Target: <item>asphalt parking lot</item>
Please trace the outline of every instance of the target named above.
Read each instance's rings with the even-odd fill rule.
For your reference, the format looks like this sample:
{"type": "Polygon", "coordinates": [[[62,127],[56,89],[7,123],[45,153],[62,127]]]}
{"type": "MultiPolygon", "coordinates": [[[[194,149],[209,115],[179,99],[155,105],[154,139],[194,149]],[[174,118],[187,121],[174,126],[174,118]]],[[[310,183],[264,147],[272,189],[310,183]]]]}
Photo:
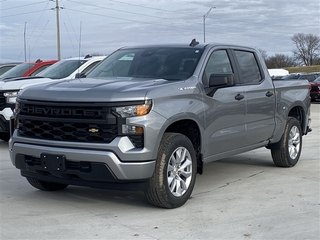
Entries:
{"type": "Polygon", "coordinates": [[[197,175],[197,182],[192,195],[188,202],[182,207],[171,210],[156,208],[149,205],[142,192],[113,191],[71,186],[59,192],[45,192],[33,189],[13,166],[9,158],[7,142],[0,142],[0,239],[157,239],[238,239],[285,240],[320,239],[320,167],[319,163],[320,155],[320,102],[312,104],[312,132],[303,138],[303,149],[299,163],[293,168],[288,169],[276,167],[271,160],[270,152],[266,149],[259,149],[209,164],[205,165],[204,175],[197,175]]]}

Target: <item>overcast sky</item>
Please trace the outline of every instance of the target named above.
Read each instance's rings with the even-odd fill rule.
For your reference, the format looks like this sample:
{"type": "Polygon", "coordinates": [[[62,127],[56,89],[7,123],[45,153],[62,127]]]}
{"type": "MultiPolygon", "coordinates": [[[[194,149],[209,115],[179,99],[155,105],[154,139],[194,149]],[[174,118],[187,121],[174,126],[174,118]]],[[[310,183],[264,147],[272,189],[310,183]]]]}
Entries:
{"type": "MultiPolygon", "coordinates": [[[[204,24],[206,29],[205,34],[205,42],[217,42],[237,44],[251,46],[266,51],[267,55],[282,54],[291,55],[294,48],[291,38],[295,33],[316,34],[320,36],[320,0],[192,0],[74,0],[59,0],[59,12],[61,43],[61,58],[65,58],[88,54],[107,54],[122,46],[146,44],[151,43],[189,43],[194,37],[200,42],[204,42],[204,24]]],[[[0,61],[18,61],[42,59],[57,59],[57,45],[56,0],[0,0],[1,7],[0,14],[0,61]]]]}

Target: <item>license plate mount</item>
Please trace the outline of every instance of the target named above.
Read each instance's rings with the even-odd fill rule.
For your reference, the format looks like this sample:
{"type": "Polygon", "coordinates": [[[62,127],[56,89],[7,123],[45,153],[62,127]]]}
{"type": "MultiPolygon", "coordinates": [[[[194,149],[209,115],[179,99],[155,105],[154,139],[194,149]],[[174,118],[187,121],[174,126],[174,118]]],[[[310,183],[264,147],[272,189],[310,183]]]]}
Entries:
{"type": "Polygon", "coordinates": [[[59,155],[43,153],[41,155],[41,165],[45,170],[52,171],[65,171],[66,169],[66,163],[65,156],[63,155],[59,155]]]}

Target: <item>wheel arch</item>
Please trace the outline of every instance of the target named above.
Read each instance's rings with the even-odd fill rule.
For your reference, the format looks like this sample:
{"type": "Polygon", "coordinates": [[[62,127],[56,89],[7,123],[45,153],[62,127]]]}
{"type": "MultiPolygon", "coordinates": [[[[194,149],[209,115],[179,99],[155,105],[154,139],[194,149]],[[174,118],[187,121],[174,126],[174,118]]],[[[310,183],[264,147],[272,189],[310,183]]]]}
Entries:
{"type": "Polygon", "coordinates": [[[266,146],[269,149],[279,149],[280,147],[279,143],[284,133],[284,130],[288,120],[291,117],[295,118],[298,121],[302,131],[302,134],[305,135],[307,131],[307,123],[308,119],[307,118],[307,114],[304,109],[301,105],[295,105],[289,110],[287,115],[283,116],[283,121],[276,123],[280,126],[277,128],[282,130],[281,134],[278,134],[270,144],[266,146]]]}
{"type": "Polygon", "coordinates": [[[198,124],[195,120],[191,119],[180,119],[182,120],[177,120],[173,122],[165,129],[164,133],[170,132],[183,134],[184,135],[189,138],[193,145],[196,154],[197,162],[197,173],[202,174],[203,172],[203,166],[201,146],[201,130],[198,124]]]}
{"type": "Polygon", "coordinates": [[[302,106],[295,106],[289,111],[288,116],[289,117],[293,117],[297,119],[302,130],[303,135],[307,134],[306,133],[307,117],[306,119],[307,114],[302,106]]]}

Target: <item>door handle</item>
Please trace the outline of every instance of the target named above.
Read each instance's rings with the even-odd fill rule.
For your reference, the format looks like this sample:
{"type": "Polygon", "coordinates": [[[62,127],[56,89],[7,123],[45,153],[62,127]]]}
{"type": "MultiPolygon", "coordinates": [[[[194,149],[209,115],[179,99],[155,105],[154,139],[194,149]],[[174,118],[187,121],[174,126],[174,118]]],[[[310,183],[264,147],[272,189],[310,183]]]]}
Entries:
{"type": "Polygon", "coordinates": [[[267,98],[268,97],[269,97],[273,96],[273,92],[269,91],[266,93],[267,98]]]}
{"type": "Polygon", "coordinates": [[[238,93],[235,97],[235,99],[239,101],[243,99],[245,97],[243,95],[238,93]]]}

